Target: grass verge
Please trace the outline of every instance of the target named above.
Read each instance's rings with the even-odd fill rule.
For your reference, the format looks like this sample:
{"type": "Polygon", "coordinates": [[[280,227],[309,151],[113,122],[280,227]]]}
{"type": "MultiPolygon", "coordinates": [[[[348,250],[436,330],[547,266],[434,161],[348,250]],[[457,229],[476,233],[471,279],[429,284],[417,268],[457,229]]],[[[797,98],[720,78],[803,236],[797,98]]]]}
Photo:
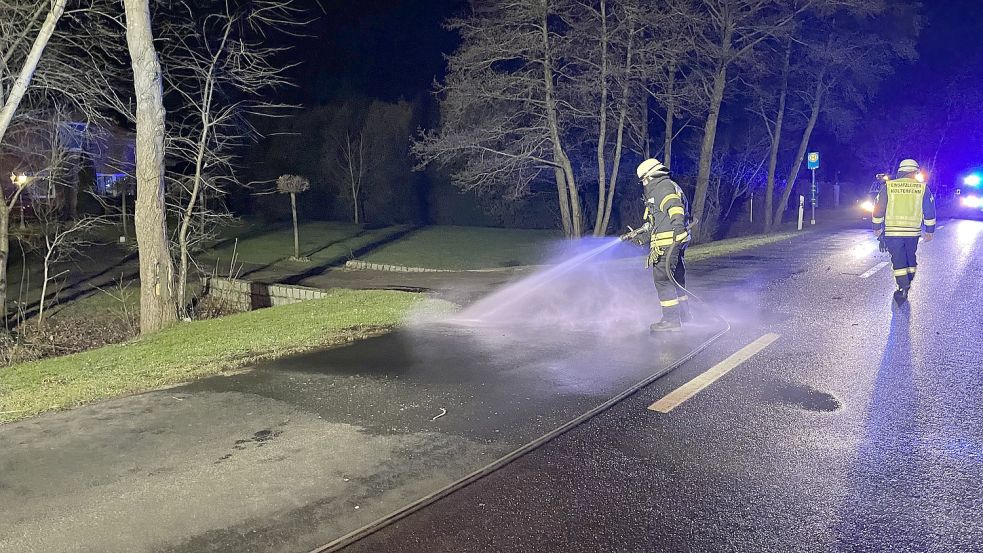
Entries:
{"type": "MultiPolygon", "coordinates": [[[[362,291],[336,290],[326,298],[275,308],[271,308],[215,319],[179,324],[146,337],[73,355],[16,365],[0,371],[0,422],[25,418],[47,411],[72,407],[99,399],[149,390],[239,368],[260,359],[277,357],[313,348],[329,346],[377,333],[396,325],[423,300],[419,294],[390,291],[362,291]]],[[[442,302],[428,305],[428,309],[450,309],[450,304],[442,302]]]]}
{"type": "Polygon", "coordinates": [[[802,235],[802,231],[792,231],[780,232],[769,234],[727,239],[698,245],[688,248],[685,255],[688,262],[723,256],[766,245],[783,241],[802,235]]]}

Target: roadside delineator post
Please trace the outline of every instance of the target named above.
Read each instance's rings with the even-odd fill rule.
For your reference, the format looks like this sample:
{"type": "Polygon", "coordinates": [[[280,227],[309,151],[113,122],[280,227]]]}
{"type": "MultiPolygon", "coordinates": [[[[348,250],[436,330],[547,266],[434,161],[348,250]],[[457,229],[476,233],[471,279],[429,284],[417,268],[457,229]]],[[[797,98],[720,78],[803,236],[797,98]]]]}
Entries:
{"type": "Polygon", "coordinates": [[[798,221],[797,230],[801,231],[803,227],[804,209],[804,205],[805,199],[804,195],[800,195],[799,198],[798,221]]]}

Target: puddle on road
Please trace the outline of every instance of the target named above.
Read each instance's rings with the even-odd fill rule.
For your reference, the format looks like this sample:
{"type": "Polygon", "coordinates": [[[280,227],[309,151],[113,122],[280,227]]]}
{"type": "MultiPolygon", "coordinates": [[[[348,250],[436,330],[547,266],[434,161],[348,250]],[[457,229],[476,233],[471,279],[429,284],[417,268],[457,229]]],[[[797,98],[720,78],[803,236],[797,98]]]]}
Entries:
{"type": "Polygon", "coordinates": [[[770,394],[773,399],[800,409],[816,412],[833,412],[842,408],[842,403],[832,394],[815,389],[809,386],[799,385],[783,385],[770,394]]]}

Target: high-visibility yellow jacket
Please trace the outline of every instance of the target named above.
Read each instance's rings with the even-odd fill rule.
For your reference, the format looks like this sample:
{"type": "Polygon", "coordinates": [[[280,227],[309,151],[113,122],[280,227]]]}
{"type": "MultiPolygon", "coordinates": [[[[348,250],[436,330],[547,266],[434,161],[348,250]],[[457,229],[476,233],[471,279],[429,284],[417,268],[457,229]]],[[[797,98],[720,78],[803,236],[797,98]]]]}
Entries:
{"type": "Polygon", "coordinates": [[[934,197],[927,185],[913,178],[904,176],[885,182],[881,187],[876,200],[872,220],[874,230],[883,229],[886,237],[917,237],[921,235],[923,224],[927,233],[934,233],[936,223],[936,211],[934,197]]]}

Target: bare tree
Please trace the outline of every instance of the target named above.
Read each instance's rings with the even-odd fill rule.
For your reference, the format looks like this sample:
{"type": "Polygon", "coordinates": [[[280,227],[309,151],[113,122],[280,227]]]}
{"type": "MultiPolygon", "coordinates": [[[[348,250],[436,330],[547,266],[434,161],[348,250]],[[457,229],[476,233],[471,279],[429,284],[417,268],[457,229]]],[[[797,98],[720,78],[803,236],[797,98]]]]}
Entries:
{"type": "Polygon", "coordinates": [[[145,334],[159,330],[176,320],[177,312],[173,289],[174,277],[165,215],[164,190],[164,155],[165,113],[163,104],[161,69],[154,44],[148,0],[124,0],[127,42],[131,60],[136,101],[137,144],[136,149],[136,181],[137,191],[135,223],[140,262],[141,300],[140,329],[145,334]]]}
{"type": "Polygon", "coordinates": [[[181,313],[185,310],[191,245],[207,239],[208,229],[228,218],[222,212],[209,209],[208,198],[221,198],[229,185],[241,185],[232,166],[239,149],[257,135],[247,116],[274,116],[289,106],[265,100],[266,94],[289,84],[283,73],[292,67],[275,63],[275,59],[285,48],[264,45],[268,33],[277,30],[289,30],[305,22],[289,0],[257,0],[241,6],[217,4],[217,11],[202,13],[202,9],[179,1],[167,15],[160,36],[167,40],[161,50],[167,93],[176,97],[179,108],[170,115],[168,129],[167,156],[190,166],[191,175],[178,177],[172,188],[179,192],[172,200],[178,213],[177,244],[178,270],[176,285],[176,302],[181,313]]]}
{"type": "Polygon", "coordinates": [[[0,99],[4,102],[0,114],[0,143],[30,85],[43,53],[57,25],[65,10],[67,0],[52,0],[48,2],[17,2],[0,4],[0,43],[3,47],[0,67],[5,71],[1,74],[0,99]],[[8,87],[6,69],[20,61],[20,72],[8,87]],[[34,36],[30,49],[22,60],[17,59],[24,45],[34,36]],[[41,15],[48,11],[42,22],[41,15]],[[40,21],[40,27],[36,24],[40,21]]]}
{"type": "Polygon", "coordinates": [[[774,225],[780,224],[815,128],[821,115],[825,113],[830,123],[845,133],[852,124],[852,113],[863,110],[867,101],[875,92],[877,87],[893,70],[894,63],[901,59],[915,57],[913,39],[893,33],[890,37],[883,36],[877,25],[864,24],[859,28],[848,21],[831,19],[825,25],[813,21],[812,32],[799,37],[804,62],[800,67],[802,88],[797,91],[797,98],[802,107],[798,111],[799,117],[805,122],[780,201],[776,207],[772,220],[774,225]]]}
{"type": "Polygon", "coordinates": [[[643,103],[643,73],[640,69],[640,52],[642,37],[641,7],[631,0],[575,1],[560,14],[569,25],[566,55],[572,60],[565,70],[570,79],[559,92],[565,102],[563,131],[569,135],[582,137],[594,160],[597,183],[597,206],[593,228],[594,236],[603,236],[609,227],[623,156],[629,143],[640,146],[640,138],[626,135],[639,126],[631,124],[631,119],[643,119],[645,111],[638,106],[643,103]]]}
{"type": "Polygon", "coordinates": [[[362,130],[350,130],[344,133],[343,141],[340,140],[336,147],[339,162],[336,166],[341,168],[347,178],[347,190],[350,196],[352,206],[353,220],[356,225],[360,224],[361,200],[362,186],[369,168],[368,163],[372,158],[366,159],[364,134],[362,130]]]}
{"type": "Polygon", "coordinates": [[[402,186],[402,182],[394,182],[392,177],[398,177],[399,168],[404,167],[409,154],[408,145],[413,117],[413,107],[407,102],[390,103],[374,101],[364,108],[352,103],[341,104],[335,113],[334,122],[327,134],[326,173],[330,182],[343,183],[341,190],[350,202],[354,223],[359,224],[366,222],[364,197],[367,192],[382,192],[386,187],[402,186]]]}
{"type": "MultiPolygon", "coordinates": [[[[54,0],[50,2],[0,2],[0,74],[0,144],[4,143],[4,138],[33,79],[42,55],[65,9],[67,0],[54,0]],[[10,69],[19,66],[20,70],[15,74],[10,69]]],[[[0,314],[6,322],[7,268],[9,253],[9,229],[10,211],[16,203],[28,183],[27,177],[14,179],[15,190],[11,197],[0,202],[0,314]]]]}
{"type": "MultiPolygon", "coordinates": [[[[730,72],[733,67],[754,54],[764,43],[787,34],[790,25],[814,9],[828,11],[838,7],[861,7],[867,11],[879,8],[879,1],[840,0],[700,0],[699,8],[707,15],[706,22],[701,28],[698,44],[701,58],[707,67],[706,93],[708,100],[707,116],[704,125],[693,204],[693,215],[698,219],[703,217],[717,130],[721,109],[730,80],[730,72]]],[[[703,228],[704,233],[710,229],[703,228]]]]}
{"type": "Polygon", "coordinates": [[[765,81],[764,85],[756,88],[754,92],[758,100],[758,104],[754,110],[764,122],[770,140],[765,195],[765,220],[762,225],[766,232],[771,230],[773,217],[774,203],[774,194],[778,164],[778,159],[785,127],[786,108],[789,94],[789,84],[791,68],[792,40],[788,39],[783,42],[778,52],[784,51],[783,60],[777,72],[772,72],[767,76],[772,78],[765,81]],[[777,86],[777,93],[773,92],[777,86]]]}
{"type": "Polygon", "coordinates": [[[42,234],[44,240],[43,253],[43,274],[41,294],[38,306],[37,325],[39,329],[43,326],[46,301],[49,284],[54,280],[66,274],[66,270],[53,275],[53,267],[58,263],[63,262],[79,254],[84,247],[91,244],[90,233],[96,228],[103,225],[108,221],[100,217],[85,216],[79,219],[64,222],[54,213],[54,217],[49,220],[41,220],[42,234]]]}
{"type": "Polygon", "coordinates": [[[282,194],[289,194],[291,201],[294,243],[294,254],[293,258],[296,260],[302,260],[300,253],[298,221],[296,203],[296,195],[310,189],[310,184],[309,180],[303,177],[294,175],[282,175],[277,180],[277,191],[282,194]]]}
{"type": "Polygon", "coordinates": [[[539,0],[518,3],[501,0],[482,2],[474,0],[468,16],[451,20],[447,26],[461,35],[461,47],[449,57],[448,77],[437,88],[442,114],[442,125],[438,132],[424,134],[413,148],[422,166],[437,162],[452,168],[454,180],[465,190],[501,189],[503,195],[518,198],[528,193],[531,186],[549,177],[554,181],[562,228],[567,236],[581,236],[583,227],[581,202],[574,172],[561,127],[561,112],[565,103],[557,89],[567,82],[561,51],[566,39],[550,21],[558,16],[559,0],[539,0]]]}
{"type": "MultiPolygon", "coordinates": [[[[643,73],[642,78],[647,92],[662,109],[652,111],[663,123],[663,146],[659,157],[667,168],[672,168],[673,144],[683,130],[689,126],[687,119],[691,120],[699,116],[706,102],[700,84],[705,67],[697,59],[697,38],[700,34],[700,28],[704,21],[692,0],[667,0],[642,11],[644,29],[638,67],[643,73]],[[676,126],[678,120],[684,120],[682,125],[676,126]]],[[[643,157],[652,157],[646,145],[643,157]]]]}

